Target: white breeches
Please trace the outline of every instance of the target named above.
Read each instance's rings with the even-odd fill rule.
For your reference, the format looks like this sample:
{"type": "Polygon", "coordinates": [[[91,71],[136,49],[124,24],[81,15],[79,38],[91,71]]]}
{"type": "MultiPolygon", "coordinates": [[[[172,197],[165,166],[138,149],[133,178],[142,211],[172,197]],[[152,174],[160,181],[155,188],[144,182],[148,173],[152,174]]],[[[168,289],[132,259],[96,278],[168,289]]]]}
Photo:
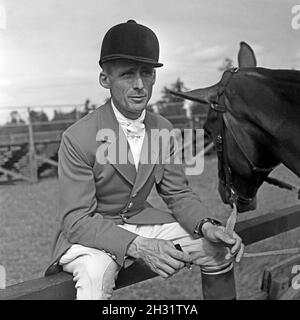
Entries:
{"type": "MultiPolygon", "coordinates": [[[[75,299],[82,300],[107,300],[111,298],[115,285],[115,281],[120,270],[120,266],[115,262],[114,257],[104,251],[93,248],[89,248],[78,244],[73,244],[64,255],[60,258],[59,263],[65,271],[73,274],[73,279],[76,283],[77,294],[75,299]]],[[[118,226],[143,237],[170,240],[175,244],[180,244],[183,250],[189,253],[197,251],[204,251],[204,248],[206,240],[202,238],[198,239],[193,238],[176,222],[172,223],[155,225],[136,225],[126,224],[118,226]]],[[[213,257],[207,257],[210,265],[212,261],[216,265],[220,265],[224,263],[224,258],[226,253],[226,249],[221,247],[216,247],[216,252],[214,252],[213,257]]]]}

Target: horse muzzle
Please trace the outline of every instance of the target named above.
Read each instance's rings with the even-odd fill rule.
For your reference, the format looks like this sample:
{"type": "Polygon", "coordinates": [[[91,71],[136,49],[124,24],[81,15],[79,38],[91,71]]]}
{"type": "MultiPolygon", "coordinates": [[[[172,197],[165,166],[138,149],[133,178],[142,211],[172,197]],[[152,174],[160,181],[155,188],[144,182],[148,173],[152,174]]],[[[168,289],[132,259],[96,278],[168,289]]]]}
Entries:
{"type": "MultiPolygon", "coordinates": [[[[239,196],[236,196],[235,201],[237,207],[237,211],[240,212],[245,212],[255,210],[257,206],[257,197],[255,196],[252,198],[247,198],[239,196]]],[[[226,204],[232,204],[232,195],[230,191],[224,184],[220,183],[219,184],[219,188],[218,188],[222,201],[226,204]]]]}

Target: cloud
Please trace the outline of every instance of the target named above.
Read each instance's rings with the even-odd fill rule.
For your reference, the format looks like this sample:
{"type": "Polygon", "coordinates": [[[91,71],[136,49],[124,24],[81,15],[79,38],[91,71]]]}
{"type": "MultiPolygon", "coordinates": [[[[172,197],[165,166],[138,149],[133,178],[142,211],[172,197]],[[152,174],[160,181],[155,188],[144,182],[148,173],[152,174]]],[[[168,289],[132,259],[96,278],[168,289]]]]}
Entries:
{"type": "Polygon", "coordinates": [[[184,56],[186,61],[199,62],[213,62],[221,60],[219,59],[224,59],[226,56],[227,47],[223,45],[215,45],[208,47],[204,47],[203,44],[199,43],[192,46],[186,47],[182,47],[178,49],[177,54],[181,56],[184,56]]]}
{"type": "Polygon", "coordinates": [[[12,85],[13,81],[10,79],[1,79],[0,77],[0,88],[4,87],[8,87],[8,86],[12,85]]]}
{"type": "Polygon", "coordinates": [[[197,50],[191,53],[191,57],[192,57],[199,61],[204,62],[212,62],[225,58],[226,52],[226,48],[225,46],[215,45],[215,46],[204,48],[197,50]]]}
{"type": "Polygon", "coordinates": [[[6,10],[5,6],[1,4],[0,5],[0,30],[5,30],[7,25],[6,10]]]}
{"type": "Polygon", "coordinates": [[[293,64],[295,67],[295,68],[300,69],[300,48],[297,50],[296,51],[293,61],[294,59],[293,64]]]}
{"type": "Polygon", "coordinates": [[[262,55],[264,51],[264,47],[263,45],[258,43],[253,43],[255,44],[251,44],[251,46],[256,56],[257,55],[262,55]]]}

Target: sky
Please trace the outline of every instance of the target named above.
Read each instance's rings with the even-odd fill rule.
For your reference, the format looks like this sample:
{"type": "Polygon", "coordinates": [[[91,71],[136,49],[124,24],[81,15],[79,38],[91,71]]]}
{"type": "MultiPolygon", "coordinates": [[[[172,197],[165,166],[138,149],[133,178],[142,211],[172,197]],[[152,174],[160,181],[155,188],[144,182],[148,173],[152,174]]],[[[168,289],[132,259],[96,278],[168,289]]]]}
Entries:
{"type": "Polygon", "coordinates": [[[7,119],[8,106],[32,106],[70,104],[82,104],[88,97],[94,105],[101,105],[109,95],[108,91],[100,86],[98,80],[100,69],[98,64],[102,40],[107,30],[114,25],[132,19],[151,28],[156,34],[160,43],[160,60],[165,66],[157,70],[157,78],[151,102],[159,101],[163,87],[175,82],[178,77],[184,82],[187,88],[193,89],[214,84],[222,76],[218,70],[225,58],[232,58],[236,67],[239,42],[244,41],[251,45],[255,52],[259,66],[274,68],[300,69],[300,29],[293,29],[292,24],[293,16],[292,10],[298,0],[150,0],[0,0],[0,123],[7,119]]]}

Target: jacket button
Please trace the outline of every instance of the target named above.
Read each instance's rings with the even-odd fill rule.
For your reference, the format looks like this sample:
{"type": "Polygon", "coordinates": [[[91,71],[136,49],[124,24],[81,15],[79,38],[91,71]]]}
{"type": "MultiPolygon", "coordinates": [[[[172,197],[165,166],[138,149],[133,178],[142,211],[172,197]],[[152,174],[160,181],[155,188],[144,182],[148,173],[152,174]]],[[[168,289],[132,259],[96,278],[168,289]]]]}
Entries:
{"type": "Polygon", "coordinates": [[[127,220],[127,217],[123,214],[120,214],[120,215],[123,221],[124,219],[124,221],[127,220]]]}
{"type": "Polygon", "coordinates": [[[133,202],[131,202],[128,204],[128,208],[131,208],[133,206],[133,202]]]}
{"type": "Polygon", "coordinates": [[[131,197],[136,197],[137,195],[137,193],[135,193],[131,195],[133,196],[131,197]]]}

